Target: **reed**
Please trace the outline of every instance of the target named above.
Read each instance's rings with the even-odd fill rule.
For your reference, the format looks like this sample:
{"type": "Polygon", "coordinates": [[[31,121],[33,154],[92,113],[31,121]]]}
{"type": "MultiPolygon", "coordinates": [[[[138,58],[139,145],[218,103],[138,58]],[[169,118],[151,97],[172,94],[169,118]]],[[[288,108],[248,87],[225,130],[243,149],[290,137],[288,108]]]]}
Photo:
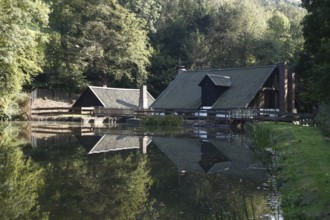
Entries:
{"type": "Polygon", "coordinates": [[[251,139],[253,143],[253,147],[258,154],[262,154],[262,157],[266,149],[272,147],[275,143],[275,133],[273,129],[272,130],[269,124],[262,123],[260,124],[251,124],[251,123],[247,125],[247,133],[248,135],[251,139]]]}

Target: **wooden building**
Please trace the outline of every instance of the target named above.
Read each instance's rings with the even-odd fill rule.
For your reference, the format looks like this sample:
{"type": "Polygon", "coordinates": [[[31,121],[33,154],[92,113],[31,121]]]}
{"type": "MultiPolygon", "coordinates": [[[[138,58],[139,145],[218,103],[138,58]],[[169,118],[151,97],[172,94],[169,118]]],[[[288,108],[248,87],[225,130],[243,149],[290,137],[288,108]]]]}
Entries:
{"type": "Polygon", "coordinates": [[[180,71],[175,79],[160,95],[154,102],[151,107],[157,110],[192,109],[202,109],[200,108],[215,109],[260,108],[265,109],[276,109],[282,112],[290,112],[294,111],[294,81],[293,74],[289,74],[284,64],[262,66],[254,67],[210,70],[180,71]]]}
{"type": "Polygon", "coordinates": [[[119,109],[148,109],[154,101],[154,99],[148,91],[147,92],[146,86],[142,86],[141,89],[112,88],[106,87],[101,87],[89,86],[82,94],[73,105],[72,107],[99,107],[119,109]]]}

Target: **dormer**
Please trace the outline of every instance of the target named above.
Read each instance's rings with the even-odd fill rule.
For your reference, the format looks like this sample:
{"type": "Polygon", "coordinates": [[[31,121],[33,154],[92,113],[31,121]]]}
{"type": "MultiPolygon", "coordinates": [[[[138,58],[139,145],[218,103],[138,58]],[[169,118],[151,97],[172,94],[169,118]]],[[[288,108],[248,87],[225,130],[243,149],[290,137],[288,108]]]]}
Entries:
{"type": "Polygon", "coordinates": [[[231,78],[228,76],[222,76],[210,74],[207,74],[199,84],[201,88],[201,99],[202,103],[201,106],[212,106],[218,99],[227,89],[231,87],[232,83],[231,82],[231,78]]]}

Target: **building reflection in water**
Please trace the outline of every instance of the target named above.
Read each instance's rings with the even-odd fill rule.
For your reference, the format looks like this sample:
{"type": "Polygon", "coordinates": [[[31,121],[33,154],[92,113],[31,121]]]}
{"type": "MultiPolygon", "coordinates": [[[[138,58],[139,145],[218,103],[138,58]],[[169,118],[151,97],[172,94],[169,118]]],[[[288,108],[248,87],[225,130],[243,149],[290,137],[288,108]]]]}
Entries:
{"type": "Polygon", "coordinates": [[[59,132],[50,130],[32,129],[31,142],[33,147],[39,147],[43,145],[53,145],[71,143],[79,143],[83,145],[89,154],[94,154],[119,151],[139,149],[141,153],[146,154],[148,145],[153,142],[177,167],[179,174],[190,172],[214,173],[252,179],[264,179],[266,175],[266,171],[247,144],[245,139],[240,135],[233,134],[229,132],[217,132],[210,134],[205,130],[195,129],[190,135],[182,136],[148,136],[137,134],[133,131],[125,130],[109,130],[97,133],[93,132],[81,132],[82,128],[78,133],[76,127],[73,133],[70,129],[59,132]]]}

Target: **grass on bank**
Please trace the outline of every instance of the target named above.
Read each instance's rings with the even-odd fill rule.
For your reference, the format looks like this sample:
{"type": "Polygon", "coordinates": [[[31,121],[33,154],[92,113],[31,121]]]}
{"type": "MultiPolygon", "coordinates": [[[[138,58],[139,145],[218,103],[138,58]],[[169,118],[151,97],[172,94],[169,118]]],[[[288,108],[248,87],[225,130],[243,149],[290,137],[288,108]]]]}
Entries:
{"type": "Polygon", "coordinates": [[[279,189],[281,196],[283,210],[285,219],[330,219],[330,141],[323,137],[322,133],[319,129],[312,127],[304,127],[286,123],[262,123],[259,125],[253,125],[258,133],[263,135],[256,142],[261,147],[270,147],[276,152],[277,158],[277,176],[281,185],[279,189]]]}

